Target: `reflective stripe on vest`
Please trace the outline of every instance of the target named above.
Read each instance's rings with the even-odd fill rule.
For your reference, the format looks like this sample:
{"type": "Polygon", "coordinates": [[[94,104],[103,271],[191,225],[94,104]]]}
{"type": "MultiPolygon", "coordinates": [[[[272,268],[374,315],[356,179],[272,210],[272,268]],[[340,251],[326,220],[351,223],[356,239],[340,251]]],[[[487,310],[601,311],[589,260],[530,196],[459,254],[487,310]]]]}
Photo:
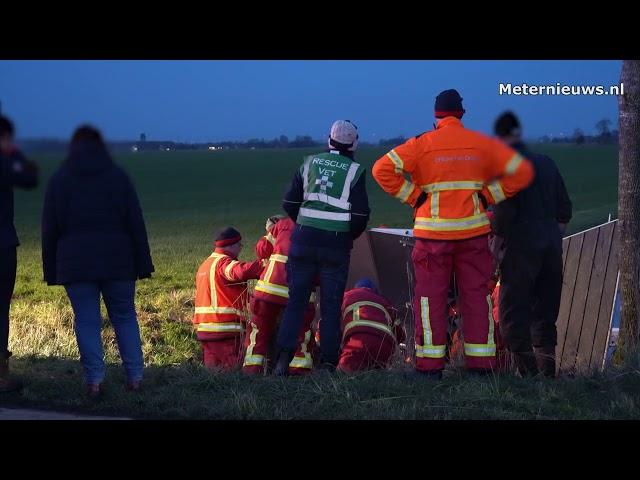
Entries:
{"type": "Polygon", "coordinates": [[[435,192],[431,194],[431,212],[432,218],[438,218],[439,216],[439,192],[435,192]]]}
{"type": "Polygon", "coordinates": [[[442,191],[453,190],[482,190],[483,186],[483,182],[473,181],[453,181],[449,182],[440,182],[424,185],[421,187],[425,192],[430,193],[442,191]]]}
{"type": "Polygon", "coordinates": [[[480,214],[462,218],[454,219],[419,217],[416,217],[414,227],[414,229],[436,231],[446,231],[469,230],[491,224],[485,212],[480,214]]]}
{"type": "MultiPolygon", "coordinates": [[[[352,320],[351,322],[347,323],[344,329],[344,335],[346,335],[347,331],[352,328],[360,326],[369,327],[380,330],[386,333],[395,338],[393,331],[386,325],[382,324],[378,322],[365,320],[352,320]]],[[[356,316],[355,312],[353,316],[356,316]]],[[[359,317],[359,314],[356,315],[359,317]]]]}
{"type": "Polygon", "coordinates": [[[306,208],[300,208],[299,213],[305,217],[326,220],[331,220],[347,222],[351,220],[351,214],[349,213],[330,212],[310,209],[306,208]]]}
{"type": "MultiPolygon", "coordinates": [[[[258,280],[255,286],[254,290],[278,296],[289,299],[288,286],[273,283],[270,281],[275,266],[275,262],[286,263],[288,259],[288,256],[280,254],[272,254],[269,259],[269,265],[263,279],[258,280]]],[[[310,302],[315,302],[315,293],[312,292],[310,298],[310,302]]]]}
{"type": "Polygon", "coordinates": [[[221,314],[232,314],[243,315],[243,311],[230,307],[195,307],[195,314],[212,314],[216,313],[221,314]]]}
{"type": "Polygon", "coordinates": [[[413,190],[413,185],[410,181],[404,180],[403,185],[395,196],[397,198],[404,203],[406,203],[409,197],[413,190]]]}
{"type": "Polygon", "coordinates": [[[343,339],[346,337],[347,331],[358,326],[365,326],[380,330],[390,335],[395,339],[395,336],[390,327],[392,320],[387,310],[381,305],[377,303],[369,301],[360,301],[348,306],[343,313],[343,319],[352,311],[352,320],[345,325],[343,333],[343,339]],[[387,326],[382,323],[368,320],[362,320],[360,316],[360,308],[366,306],[372,307],[382,311],[387,322],[387,326]]]}
{"type": "Polygon", "coordinates": [[[197,324],[197,331],[204,332],[242,332],[242,327],[241,323],[237,322],[212,322],[210,323],[201,323],[197,324]]]}
{"type": "MultiPolygon", "coordinates": [[[[215,279],[215,274],[218,263],[222,258],[226,257],[226,255],[219,254],[214,252],[210,257],[215,258],[211,265],[209,273],[209,278],[211,305],[209,306],[195,306],[195,314],[225,314],[242,316],[244,312],[233,307],[218,307],[217,290],[215,279]]],[[[198,328],[198,331],[219,331],[209,329],[209,327],[205,327],[206,329],[198,328]]],[[[208,323],[200,323],[197,325],[211,325],[208,323]]],[[[228,330],[218,330],[221,331],[230,331],[228,330]]],[[[226,325],[223,322],[222,325],[226,325]]]]}
{"type": "Polygon", "coordinates": [[[495,203],[499,203],[506,199],[506,197],[502,189],[500,181],[498,180],[486,185],[493,198],[495,203]]]}
{"type": "Polygon", "coordinates": [[[430,315],[428,297],[421,297],[420,301],[421,309],[420,314],[423,331],[423,345],[416,344],[416,356],[422,358],[444,358],[446,353],[446,345],[433,345],[432,332],[430,322],[430,315]]]}

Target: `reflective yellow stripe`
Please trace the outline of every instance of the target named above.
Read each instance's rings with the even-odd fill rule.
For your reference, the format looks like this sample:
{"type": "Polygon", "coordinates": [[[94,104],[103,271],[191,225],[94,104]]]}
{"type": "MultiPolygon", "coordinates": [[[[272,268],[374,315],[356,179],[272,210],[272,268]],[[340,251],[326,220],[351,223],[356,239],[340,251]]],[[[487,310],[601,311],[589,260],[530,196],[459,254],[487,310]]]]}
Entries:
{"type": "Polygon", "coordinates": [[[438,182],[430,184],[424,185],[421,187],[425,192],[429,193],[448,190],[481,190],[483,187],[483,183],[476,181],[453,181],[449,182],[438,182]]]}
{"type": "Polygon", "coordinates": [[[487,187],[493,197],[495,203],[498,203],[506,199],[506,197],[502,189],[500,181],[497,180],[487,185],[487,187]]]}
{"type": "Polygon", "coordinates": [[[439,214],[439,192],[435,192],[431,194],[431,214],[433,218],[438,218],[439,214]]]}
{"type": "Polygon", "coordinates": [[[416,356],[422,358],[444,358],[446,353],[446,346],[442,345],[443,346],[426,346],[416,345],[416,356]]]}
{"type": "MultiPolygon", "coordinates": [[[[364,320],[358,319],[360,320],[354,320],[346,324],[344,331],[343,336],[346,335],[347,331],[355,327],[362,326],[369,327],[380,330],[390,335],[395,338],[393,331],[387,326],[378,322],[364,320]]],[[[358,311],[357,317],[360,317],[358,311]]],[[[354,317],[356,316],[354,313],[354,317]]]]}
{"type": "Polygon", "coordinates": [[[238,322],[215,322],[211,323],[201,323],[197,325],[197,331],[208,332],[234,332],[232,331],[242,332],[242,325],[238,322]]]}
{"type": "Polygon", "coordinates": [[[300,349],[303,357],[295,356],[292,360],[289,365],[290,368],[296,368],[311,369],[313,366],[313,360],[311,354],[308,352],[307,347],[311,337],[311,330],[307,330],[305,333],[304,339],[300,349]]]}
{"type": "Polygon", "coordinates": [[[279,285],[260,280],[256,284],[256,285],[254,290],[283,297],[285,298],[289,298],[288,287],[286,287],[279,285]]]}
{"type": "Polygon", "coordinates": [[[270,260],[277,261],[277,262],[286,263],[288,259],[288,257],[284,255],[278,254],[273,254],[270,256],[270,260]]]}
{"type": "Polygon", "coordinates": [[[377,309],[383,312],[389,326],[392,322],[391,317],[385,308],[381,305],[377,303],[369,301],[361,301],[352,304],[347,307],[344,311],[342,317],[345,318],[348,313],[353,312],[358,312],[360,307],[365,306],[369,306],[377,309]]]}
{"type": "Polygon", "coordinates": [[[495,356],[496,352],[496,348],[495,344],[490,345],[484,344],[473,344],[465,343],[464,346],[465,355],[469,356],[478,357],[490,357],[495,356]]]}
{"type": "Polygon", "coordinates": [[[521,163],[523,159],[522,155],[516,154],[515,154],[508,163],[505,169],[505,174],[508,175],[513,175],[517,170],[521,163]]]}
{"type": "Polygon", "coordinates": [[[250,342],[246,350],[245,358],[242,366],[262,366],[264,361],[264,355],[254,355],[253,350],[256,344],[256,338],[258,334],[259,330],[256,323],[252,322],[250,323],[251,330],[250,337],[250,342]]]}
{"type": "Polygon", "coordinates": [[[434,231],[451,231],[466,230],[476,228],[487,225],[490,223],[485,213],[480,213],[482,214],[456,219],[417,217],[414,225],[414,229],[434,231]]]}
{"type": "Polygon", "coordinates": [[[234,281],[235,279],[231,275],[231,271],[236,265],[240,263],[239,261],[232,260],[225,268],[224,271],[224,276],[230,281],[234,281]]]}
{"type": "Polygon", "coordinates": [[[399,155],[396,153],[394,149],[391,150],[391,151],[387,153],[387,155],[392,161],[394,165],[395,169],[395,173],[398,174],[402,173],[404,169],[403,164],[403,162],[399,155]]]}
{"type": "MultiPolygon", "coordinates": [[[[210,312],[200,312],[203,313],[217,313],[213,310],[217,305],[217,293],[215,281],[216,272],[216,268],[218,263],[223,256],[215,253],[211,256],[214,257],[214,261],[212,263],[209,274],[210,286],[211,307],[212,311],[210,312]]],[[[208,308],[206,307],[196,307],[196,313],[199,313],[197,308],[208,308]]]]}
{"type": "Polygon", "coordinates": [[[474,192],[472,196],[473,201],[474,205],[474,215],[479,215],[480,213],[479,202],[478,193],[476,192],[474,192]]]}
{"type": "Polygon", "coordinates": [[[243,315],[244,312],[241,311],[232,307],[215,307],[212,306],[208,307],[195,307],[195,314],[213,314],[217,313],[222,314],[232,314],[243,315]]]}
{"type": "Polygon", "coordinates": [[[404,180],[404,182],[398,193],[395,194],[396,199],[397,198],[404,203],[406,203],[409,197],[413,190],[413,184],[406,180],[404,180]]]}
{"type": "Polygon", "coordinates": [[[275,239],[275,238],[270,232],[264,237],[271,245],[275,245],[276,240],[275,239]]]}
{"type": "Polygon", "coordinates": [[[494,331],[494,327],[493,306],[491,296],[487,295],[486,297],[489,309],[488,317],[489,323],[489,330],[487,342],[490,345],[495,344],[494,331]]]}

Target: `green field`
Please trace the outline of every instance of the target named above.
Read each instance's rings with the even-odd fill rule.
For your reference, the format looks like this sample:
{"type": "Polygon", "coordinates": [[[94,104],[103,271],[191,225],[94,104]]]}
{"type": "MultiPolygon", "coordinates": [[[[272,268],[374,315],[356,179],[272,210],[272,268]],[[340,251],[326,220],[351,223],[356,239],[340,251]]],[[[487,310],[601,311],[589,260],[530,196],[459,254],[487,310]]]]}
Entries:
{"type": "MultiPolygon", "coordinates": [[[[130,173],[137,187],[145,215],[156,272],[152,279],[139,282],[137,304],[142,331],[149,390],[136,400],[122,399],[117,382],[121,380],[118,368],[114,365],[107,381],[116,390],[111,399],[100,405],[87,405],[81,395],[82,380],[73,331],[73,317],[62,287],[47,287],[42,281],[39,228],[43,192],[46,181],[63,158],[55,155],[35,155],[42,169],[42,185],[34,192],[17,192],[16,197],[16,224],[21,240],[18,276],[12,312],[11,348],[15,355],[15,366],[29,384],[21,397],[11,397],[14,402],[95,411],[117,412],[139,416],[207,416],[231,418],[287,418],[294,416],[309,418],[333,418],[336,399],[326,410],[298,410],[290,402],[272,415],[265,409],[251,404],[264,393],[261,389],[272,392],[274,402],[286,402],[285,392],[297,387],[283,385],[280,379],[245,379],[235,374],[211,376],[199,368],[199,349],[191,330],[194,274],[201,261],[210,253],[212,232],[223,225],[233,225],[244,234],[246,246],[241,258],[249,259],[253,254],[253,246],[262,234],[266,217],[280,212],[281,199],[293,173],[308,150],[257,150],[251,151],[134,153],[115,156],[116,160],[130,173]],[[205,407],[206,398],[221,388],[226,407],[205,407]],[[164,405],[183,397],[182,403],[192,401],[193,408],[186,406],[173,410],[164,405]],[[248,395],[246,404],[233,395],[248,395]],[[179,393],[171,388],[176,383],[182,386],[179,393]]],[[[609,214],[616,216],[617,188],[617,146],[566,146],[544,145],[536,149],[552,156],[559,164],[574,204],[574,219],[569,226],[571,233],[606,221],[609,214]]],[[[379,372],[344,381],[320,376],[297,382],[309,388],[300,392],[301,403],[317,389],[342,391],[352,385],[362,389],[351,394],[366,399],[380,391],[390,397],[389,385],[407,380],[392,380],[389,373],[379,372]]],[[[385,194],[369,176],[368,185],[372,215],[370,226],[409,227],[412,217],[411,210],[385,194]]],[[[369,170],[373,163],[387,149],[362,149],[357,157],[369,170]]],[[[411,409],[386,418],[431,418],[437,410],[411,409]]],[[[118,358],[112,329],[105,328],[108,362],[118,364],[118,358]]],[[[489,417],[529,418],[528,407],[513,412],[502,407],[489,417]]],[[[445,412],[444,418],[475,418],[474,410],[460,409],[445,412]]],[[[353,416],[373,418],[382,410],[368,406],[363,412],[354,410],[353,416]]],[[[562,417],[589,417],[588,408],[580,413],[557,413],[562,417]]],[[[612,415],[604,402],[600,416],[612,415]]],[[[508,386],[520,380],[512,379],[501,383],[508,386]]],[[[467,389],[463,380],[461,385],[450,390],[467,389]]],[[[639,407],[635,402],[632,410],[637,415],[639,407]]],[[[408,384],[398,390],[413,388],[408,384]]]]}

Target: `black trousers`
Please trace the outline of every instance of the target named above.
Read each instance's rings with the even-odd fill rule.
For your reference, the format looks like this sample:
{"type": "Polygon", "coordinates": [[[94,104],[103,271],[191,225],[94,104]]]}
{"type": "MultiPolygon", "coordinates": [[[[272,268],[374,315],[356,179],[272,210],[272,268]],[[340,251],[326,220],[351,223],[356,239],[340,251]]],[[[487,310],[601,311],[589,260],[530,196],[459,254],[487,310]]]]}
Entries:
{"type": "Polygon", "coordinates": [[[500,330],[507,348],[512,352],[531,352],[533,347],[555,347],[557,340],[556,322],[560,306],[563,269],[561,239],[550,242],[546,247],[527,248],[526,243],[507,246],[501,267],[500,293],[499,302],[500,330]]]}
{"type": "Polygon", "coordinates": [[[0,248],[0,354],[6,354],[8,350],[9,322],[9,312],[10,304],[14,289],[16,277],[17,260],[16,247],[0,248]]]}

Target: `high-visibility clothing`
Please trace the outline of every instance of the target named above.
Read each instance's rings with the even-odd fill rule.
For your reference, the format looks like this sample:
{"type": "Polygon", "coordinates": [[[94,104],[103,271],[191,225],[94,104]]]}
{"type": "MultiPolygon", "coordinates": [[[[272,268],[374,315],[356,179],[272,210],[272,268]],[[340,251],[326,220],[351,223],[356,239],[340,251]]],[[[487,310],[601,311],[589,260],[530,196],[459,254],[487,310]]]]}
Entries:
{"type": "Polygon", "coordinates": [[[352,372],[376,368],[386,368],[399,342],[404,341],[404,332],[399,322],[396,318],[395,311],[387,299],[367,288],[355,288],[345,293],[342,308],[342,320],[341,324],[342,344],[338,365],[338,369],[347,372],[352,372]]]}
{"type": "Polygon", "coordinates": [[[404,203],[414,206],[421,193],[426,191],[427,199],[415,212],[414,236],[427,239],[442,240],[454,240],[470,238],[489,233],[490,225],[481,196],[489,204],[496,204],[524,189],[533,180],[534,172],[530,162],[505,144],[480,133],[464,128],[460,120],[454,117],[446,117],[438,125],[436,130],[421,134],[396,147],[376,161],[372,171],[374,178],[384,190],[404,203]],[[410,178],[405,178],[405,173],[409,174],[410,178]]]}
{"type": "Polygon", "coordinates": [[[303,182],[303,201],[300,207],[297,219],[298,224],[334,232],[350,232],[351,206],[349,199],[352,186],[356,183],[364,171],[363,167],[349,158],[333,150],[327,153],[322,153],[306,157],[300,171],[303,182]]]}
{"type": "Polygon", "coordinates": [[[252,262],[242,262],[230,256],[221,249],[216,248],[213,254],[201,264],[196,275],[196,286],[195,309],[193,319],[197,332],[211,334],[217,337],[229,337],[242,334],[246,307],[248,301],[247,280],[259,278],[263,268],[262,260],[258,259],[252,262]]]}
{"type": "Polygon", "coordinates": [[[226,338],[216,338],[211,334],[197,332],[203,351],[203,360],[204,364],[207,369],[216,369],[229,371],[235,369],[241,365],[244,351],[240,335],[226,338]]]}
{"type": "MultiPolygon", "coordinates": [[[[248,325],[245,337],[245,353],[242,372],[252,374],[264,374],[269,357],[269,352],[280,318],[285,306],[277,303],[273,303],[254,297],[251,302],[252,317],[248,325]]],[[[289,374],[296,374],[311,372],[313,367],[312,348],[312,337],[311,324],[315,315],[315,304],[310,304],[304,314],[303,326],[298,337],[299,346],[289,366],[289,374]]]]}
{"type": "MultiPolygon", "coordinates": [[[[289,293],[287,281],[286,264],[291,243],[290,238],[296,225],[291,218],[287,217],[278,221],[267,234],[258,241],[256,248],[257,257],[261,259],[268,259],[268,263],[255,286],[253,294],[255,298],[284,306],[288,303],[289,293]]],[[[315,302],[315,296],[312,292],[310,302],[315,302]]]]}

